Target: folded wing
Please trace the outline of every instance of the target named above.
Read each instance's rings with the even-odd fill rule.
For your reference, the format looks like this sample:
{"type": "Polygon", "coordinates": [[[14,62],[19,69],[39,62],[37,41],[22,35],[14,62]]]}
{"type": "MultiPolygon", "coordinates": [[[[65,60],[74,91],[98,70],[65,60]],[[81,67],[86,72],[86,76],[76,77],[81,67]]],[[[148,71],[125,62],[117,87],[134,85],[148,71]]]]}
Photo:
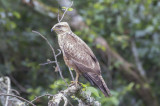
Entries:
{"type": "Polygon", "coordinates": [[[69,35],[64,39],[66,40],[63,45],[64,54],[68,60],[70,60],[72,63],[78,70],[91,84],[96,86],[103,92],[105,96],[109,96],[110,93],[108,88],[103,79],[101,76],[101,73],[99,64],[95,56],[91,50],[85,43],[85,42],[81,40],[78,36],[74,35],[69,35]]]}

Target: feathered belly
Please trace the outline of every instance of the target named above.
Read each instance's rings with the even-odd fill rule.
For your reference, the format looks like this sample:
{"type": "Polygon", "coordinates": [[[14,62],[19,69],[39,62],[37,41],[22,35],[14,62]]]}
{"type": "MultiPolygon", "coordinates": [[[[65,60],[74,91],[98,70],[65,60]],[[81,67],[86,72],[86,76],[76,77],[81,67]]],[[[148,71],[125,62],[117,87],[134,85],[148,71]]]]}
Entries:
{"type": "Polygon", "coordinates": [[[79,72],[77,68],[72,61],[73,60],[69,60],[65,55],[64,53],[63,57],[66,65],[70,68],[71,68],[81,75],[81,74],[80,70],[79,72]]]}

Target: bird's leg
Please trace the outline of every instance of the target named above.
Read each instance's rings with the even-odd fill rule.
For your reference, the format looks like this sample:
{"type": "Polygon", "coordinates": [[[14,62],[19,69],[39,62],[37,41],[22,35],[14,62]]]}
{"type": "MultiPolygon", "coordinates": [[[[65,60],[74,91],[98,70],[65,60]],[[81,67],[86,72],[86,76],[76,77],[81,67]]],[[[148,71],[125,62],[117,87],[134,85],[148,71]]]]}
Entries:
{"type": "Polygon", "coordinates": [[[76,78],[75,83],[77,88],[78,82],[79,74],[80,73],[76,72],[76,78]]]}
{"type": "Polygon", "coordinates": [[[76,85],[76,88],[78,86],[78,82],[79,74],[80,73],[76,72],[76,78],[73,82],[72,80],[71,83],[76,85]]]}

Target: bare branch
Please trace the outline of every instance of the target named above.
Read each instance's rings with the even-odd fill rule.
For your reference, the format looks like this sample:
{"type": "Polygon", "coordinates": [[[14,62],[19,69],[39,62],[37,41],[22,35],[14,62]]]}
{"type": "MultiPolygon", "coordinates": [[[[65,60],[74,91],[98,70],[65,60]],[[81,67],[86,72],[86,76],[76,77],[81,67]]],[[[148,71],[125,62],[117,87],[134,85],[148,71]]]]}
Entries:
{"type": "Polygon", "coordinates": [[[58,15],[57,19],[58,17],[58,21],[60,24],[59,13],[59,8],[58,10],[58,15]]]}
{"type": "Polygon", "coordinates": [[[9,90],[12,92],[15,92],[17,94],[15,95],[20,95],[20,94],[17,90],[13,89],[9,90]]]}
{"type": "Polygon", "coordinates": [[[12,75],[13,74],[9,74],[9,77],[14,84],[20,89],[20,91],[27,93],[26,89],[20,84],[19,83],[12,75]]]}
{"type": "MultiPolygon", "coordinates": [[[[17,93],[18,95],[18,91],[11,89],[11,84],[9,81],[9,83],[7,82],[11,79],[8,77],[0,77],[0,99],[0,103],[4,106],[6,105],[6,98],[10,96],[5,96],[1,95],[2,94],[6,94],[7,95],[7,91],[9,90],[8,88],[10,88],[10,90],[8,95],[11,94],[15,95],[14,94],[13,91],[17,93]],[[9,80],[6,80],[7,79],[9,80]]],[[[21,106],[25,106],[25,102],[24,102],[19,99],[15,97],[12,97],[8,98],[8,101],[7,106],[13,105],[14,106],[19,106],[21,103],[21,106]]]]}
{"type": "Polygon", "coordinates": [[[61,50],[60,49],[56,49],[60,52],[57,54],[56,55],[57,58],[61,53],[61,50]]]}
{"type": "MultiPolygon", "coordinates": [[[[10,92],[10,88],[11,90],[10,86],[11,84],[9,83],[11,83],[9,78],[7,77],[4,78],[7,80],[7,94],[11,93],[10,92]]],[[[8,105],[9,96],[6,97],[5,106],[9,106],[8,105]]]]}
{"type": "Polygon", "coordinates": [[[132,51],[135,61],[136,66],[140,74],[144,77],[146,76],[145,70],[144,70],[141,62],[139,58],[137,49],[134,39],[132,39],[131,42],[131,47],[132,51]]]}
{"type": "Polygon", "coordinates": [[[46,40],[46,41],[51,49],[54,56],[55,62],[59,72],[60,76],[63,80],[67,86],[68,86],[68,85],[62,74],[62,70],[61,72],[57,59],[57,56],[56,56],[54,48],[52,46],[46,37],[45,37],[40,33],[36,31],[31,31],[39,35],[45,40],[46,40]]]}
{"type": "MultiPolygon", "coordinates": [[[[42,63],[38,65],[45,65],[49,64],[56,63],[56,61],[52,61],[48,59],[47,58],[47,62],[46,63],[42,63]]],[[[57,54],[56,55],[55,57],[57,58],[61,53],[61,50],[60,49],[56,49],[60,52],[57,54]]]]}
{"type": "Polygon", "coordinates": [[[32,103],[38,99],[44,97],[45,96],[50,97],[55,95],[47,94],[49,93],[42,95],[37,97],[31,101],[32,103]]]}
{"type": "Polygon", "coordinates": [[[67,105],[67,102],[65,98],[72,97],[70,96],[75,96],[78,100],[79,102],[79,100],[84,104],[88,106],[100,106],[101,104],[97,101],[95,101],[95,99],[86,94],[83,90],[82,92],[82,88],[78,85],[77,87],[74,85],[72,85],[69,87],[65,90],[64,90],[53,96],[52,100],[49,101],[48,105],[51,106],[59,105],[62,100],[64,100],[64,101],[67,105]]]}
{"type": "Polygon", "coordinates": [[[56,63],[56,61],[48,61],[45,63],[38,64],[41,65],[45,65],[49,64],[56,63]]]}
{"type": "Polygon", "coordinates": [[[0,96],[8,96],[15,97],[21,100],[26,102],[27,103],[28,103],[33,106],[37,106],[36,105],[29,101],[19,96],[11,94],[7,94],[1,93],[0,96]]]}
{"type": "Polygon", "coordinates": [[[47,104],[52,104],[54,106],[58,106],[63,99],[64,101],[64,105],[62,106],[67,106],[68,102],[68,100],[62,93],[58,93],[57,95],[52,98],[54,98],[54,102],[50,102],[47,104]]]}
{"type": "Polygon", "coordinates": [[[68,10],[73,4],[73,1],[72,1],[70,6],[66,8],[60,20],[58,21],[61,22],[64,17],[64,16],[68,10]]]}
{"type": "Polygon", "coordinates": [[[74,77],[72,72],[70,68],[69,67],[69,71],[71,75],[73,81],[74,81],[74,77]]]}

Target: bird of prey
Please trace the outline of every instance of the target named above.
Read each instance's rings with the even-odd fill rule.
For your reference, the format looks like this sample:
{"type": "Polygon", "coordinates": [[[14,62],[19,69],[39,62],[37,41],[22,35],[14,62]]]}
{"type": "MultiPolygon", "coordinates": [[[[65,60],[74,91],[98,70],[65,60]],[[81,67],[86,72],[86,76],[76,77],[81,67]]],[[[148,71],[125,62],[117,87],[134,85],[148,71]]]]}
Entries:
{"type": "Polygon", "coordinates": [[[110,92],[106,84],[101,75],[101,71],[99,63],[96,58],[92,51],[83,40],[71,31],[70,27],[67,22],[60,22],[58,23],[52,27],[51,31],[53,31],[53,30],[57,33],[58,37],[58,42],[61,50],[63,54],[63,56],[65,63],[68,67],[74,69],[76,73],[76,79],[75,81],[77,85],[79,75],[83,75],[91,84],[97,86],[103,93],[106,97],[109,96],[110,96],[110,92]]]}

